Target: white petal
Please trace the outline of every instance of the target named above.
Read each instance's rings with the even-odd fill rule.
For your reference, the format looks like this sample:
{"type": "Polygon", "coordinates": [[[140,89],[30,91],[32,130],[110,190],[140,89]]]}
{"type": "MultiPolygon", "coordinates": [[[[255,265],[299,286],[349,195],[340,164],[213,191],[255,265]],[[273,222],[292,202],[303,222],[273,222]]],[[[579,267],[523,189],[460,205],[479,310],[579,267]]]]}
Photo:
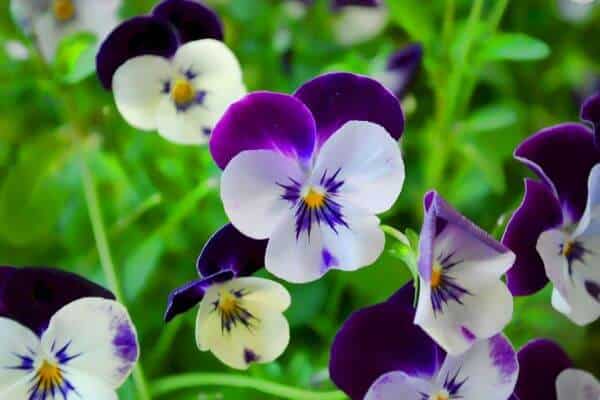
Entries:
{"type": "Polygon", "coordinates": [[[242,79],[242,74],[240,65],[234,54],[223,42],[212,39],[202,39],[187,43],[179,48],[174,58],[174,63],[179,73],[184,73],[190,71],[195,74],[194,85],[198,87],[207,88],[227,86],[229,82],[234,83],[239,83],[242,79]]]}
{"type": "Polygon", "coordinates": [[[146,55],[130,59],[118,68],[113,77],[113,89],[116,105],[120,113],[128,123],[139,129],[146,130],[152,130],[156,128],[158,107],[162,99],[169,96],[163,92],[165,82],[169,82],[172,77],[172,67],[166,59],[156,56],[146,55]]]}
{"type": "Polygon", "coordinates": [[[344,202],[349,202],[376,214],[386,211],[392,207],[401,192],[405,176],[404,165],[398,142],[394,140],[382,126],[367,121],[350,121],[343,126],[325,142],[318,154],[312,179],[317,183],[326,172],[329,176],[339,170],[339,180],[345,181],[340,190],[340,195],[344,198],[344,202]]]}
{"type": "Polygon", "coordinates": [[[16,383],[12,385],[5,388],[0,388],[0,399],[21,400],[28,400],[31,396],[30,392],[33,381],[35,377],[35,373],[30,373],[30,374],[21,379],[16,383]]]}
{"type": "Polygon", "coordinates": [[[581,235],[590,236],[596,236],[600,235],[600,163],[591,170],[588,180],[588,197],[585,211],[580,221],[576,230],[573,235],[575,238],[581,235]]]}
{"type": "Polygon", "coordinates": [[[226,365],[238,369],[246,369],[253,363],[268,363],[279,357],[285,350],[289,342],[289,325],[282,313],[290,304],[289,294],[280,284],[259,278],[239,278],[210,288],[201,303],[196,324],[196,340],[200,350],[209,350],[226,365]],[[221,317],[214,304],[219,302],[219,294],[224,291],[232,293],[238,291],[244,294],[241,299],[239,305],[253,316],[247,326],[240,322],[233,324],[230,331],[223,327],[221,317]]]}
{"type": "Polygon", "coordinates": [[[285,191],[277,184],[289,184],[291,179],[302,182],[303,174],[298,165],[292,160],[272,151],[262,150],[244,151],[230,161],[223,173],[221,184],[221,195],[226,213],[234,226],[247,236],[257,239],[272,237],[275,229],[286,216],[293,216],[292,204],[281,198],[285,191]]]}
{"type": "Polygon", "coordinates": [[[467,400],[507,400],[513,392],[518,376],[518,365],[516,353],[508,340],[503,335],[498,335],[490,339],[478,342],[467,352],[457,357],[451,356],[447,357],[438,375],[437,382],[439,386],[443,386],[444,382],[455,377],[455,383],[464,382],[456,394],[456,398],[467,400]]]}
{"type": "Polygon", "coordinates": [[[118,396],[113,388],[105,382],[86,373],[75,370],[72,368],[64,368],[64,376],[75,389],[80,397],[74,397],[78,399],[93,400],[118,400],[118,396]]]}
{"type": "Polygon", "coordinates": [[[600,384],[593,375],[585,371],[573,369],[566,369],[557,378],[556,382],[557,396],[557,400],[596,400],[600,399],[600,384]]]}
{"type": "Polygon", "coordinates": [[[118,12],[122,2],[121,0],[73,0],[77,14],[75,18],[79,30],[92,33],[96,35],[98,43],[102,42],[107,35],[115,28],[119,21],[118,12]]]}
{"type": "Polygon", "coordinates": [[[321,230],[312,228],[310,238],[305,232],[296,237],[296,219],[292,212],[287,217],[283,219],[273,232],[268,243],[265,258],[265,268],[274,275],[289,282],[298,283],[304,283],[313,281],[318,279],[329,270],[323,267],[323,239],[321,230]]]}
{"type": "Polygon", "coordinates": [[[46,13],[33,20],[33,29],[38,47],[42,55],[46,61],[53,61],[58,46],[63,37],[75,32],[70,24],[62,25],[58,25],[52,13],[46,13]]]}
{"type": "Polygon", "coordinates": [[[129,375],[138,358],[139,348],[136,331],[126,309],[120,304],[114,301],[100,298],[82,298],[63,307],[52,318],[48,329],[42,337],[42,343],[46,353],[51,354],[55,350],[67,346],[69,355],[78,355],[66,364],[71,371],[87,375],[91,378],[100,380],[108,387],[113,389],[119,387],[129,375]]]}
{"type": "Polygon", "coordinates": [[[415,319],[415,323],[420,326],[445,350],[450,354],[455,355],[465,352],[474,344],[476,340],[489,338],[502,331],[512,318],[513,308],[513,299],[507,287],[499,280],[486,286],[475,288],[464,288],[471,292],[460,297],[461,304],[451,299],[443,305],[441,312],[434,313],[429,284],[421,278],[421,286],[415,319]]]}
{"type": "Polygon", "coordinates": [[[363,400],[387,400],[410,399],[421,399],[424,394],[428,394],[432,392],[432,387],[431,383],[419,378],[412,377],[400,371],[386,373],[376,380],[370,388],[363,400]]]}
{"type": "Polygon", "coordinates": [[[340,15],[335,22],[334,27],[334,35],[339,43],[345,45],[352,45],[366,41],[374,37],[380,33],[386,25],[388,12],[386,8],[382,6],[375,7],[347,6],[340,11],[340,15]]]}
{"type": "MultiPolygon", "coordinates": [[[[17,369],[14,367],[19,367],[23,365],[23,360],[18,356],[28,357],[35,362],[36,355],[39,351],[40,341],[36,335],[29,329],[10,319],[0,317],[0,398],[11,398],[4,396],[5,392],[14,385],[23,381],[27,382],[27,377],[31,375],[32,371],[24,369],[17,369]]],[[[16,387],[10,390],[21,390],[16,387]]]]}

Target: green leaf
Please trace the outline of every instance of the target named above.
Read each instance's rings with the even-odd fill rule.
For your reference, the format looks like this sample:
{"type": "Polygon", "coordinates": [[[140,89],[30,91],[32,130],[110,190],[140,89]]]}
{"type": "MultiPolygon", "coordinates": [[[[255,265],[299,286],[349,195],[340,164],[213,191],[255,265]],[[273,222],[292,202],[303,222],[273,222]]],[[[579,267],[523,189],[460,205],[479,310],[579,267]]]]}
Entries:
{"type": "Polygon", "coordinates": [[[325,281],[321,279],[312,283],[303,285],[290,285],[288,288],[293,300],[291,305],[286,315],[292,327],[300,326],[308,323],[321,312],[323,308],[328,295],[328,289],[325,281]]]}
{"type": "Polygon", "coordinates": [[[74,34],[65,38],[61,41],[57,50],[57,54],[55,64],[55,68],[62,80],[67,83],[76,83],[86,78],[95,72],[96,39],[95,35],[86,32],[74,34]]]}
{"type": "Polygon", "coordinates": [[[480,148],[470,144],[463,144],[461,151],[466,158],[474,163],[477,168],[479,168],[484,175],[487,181],[493,190],[498,193],[503,193],[506,188],[506,180],[501,161],[492,155],[482,152],[480,148]]]}
{"type": "Polygon", "coordinates": [[[387,2],[392,20],[408,32],[411,38],[422,42],[427,45],[433,37],[433,29],[432,22],[435,18],[429,13],[430,8],[423,6],[423,3],[417,0],[397,0],[387,2]]]}
{"type": "Polygon", "coordinates": [[[131,300],[135,299],[141,292],[149,281],[150,282],[152,274],[156,269],[164,252],[164,243],[160,236],[154,235],[144,241],[134,249],[127,258],[124,265],[124,286],[125,296],[131,300]]]}
{"type": "Polygon", "coordinates": [[[518,114],[515,108],[506,104],[493,104],[482,107],[471,113],[468,119],[462,122],[461,126],[461,130],[471,133],[481,133],[498,130],[512,125],[516,123],[518,119],[518,114]]]}
{"type": "Polygon", "coordinates": [[[550,54],[550,47],[544,42],[540,40],[521,33],[501,33],[494,36],[490,39],[484,42],[478,57],[480,61],[498,61],[502,60],[523,61],[530,61],[544,59],[550,54]]]}

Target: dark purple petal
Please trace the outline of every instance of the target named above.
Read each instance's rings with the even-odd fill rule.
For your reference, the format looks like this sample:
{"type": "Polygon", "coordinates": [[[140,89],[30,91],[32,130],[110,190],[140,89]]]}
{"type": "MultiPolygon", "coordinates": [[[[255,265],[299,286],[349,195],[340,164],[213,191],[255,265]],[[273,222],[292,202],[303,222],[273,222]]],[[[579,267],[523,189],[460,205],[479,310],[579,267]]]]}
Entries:
{"type": "Polygon", "coordinates": [[[593,127],[595,136],[596,146],[599,147],[600,145],[600,92],[599,92],[586,99],[582,106],[581,111],[581,119],[590,123],[593,127]]]}
{"type": "Polygon", "coordinates": [[[539,236],[545,231],[561,225],[563,220],[560,205],[557,198],[552,191],[546,184],[530,179],[525,179],[525,193],[523,201],[508,223],[501,242],[512,250],[516,256],[515,264],[507,273],[507,285],[514,296],[530,295],[542,289],[548,282],[543,262],[536,249],[539,236]]]}
{"type": "Polygon", "coordinates": [[[227,224],[213,235],[207,242],[199,256],[196,264],[197,270],[201,277],[207,277],[222,271],[228,270],[233,271],[235,276],[250,276],[264,266],[265,253],[268,240],[260,240],[252,239],[243,235],[231,224],[227,224]]]}
{"type": "Polygon", "coordinates": [[[110,299],[115,299],[114,294],[100,286],[77,275],[56,269],[27,267],[28,268],[15,268],[12,272],[5,268],[1,270],[3,283],[0,288],[0,316],[12,319],[27,327],[40,336],[47,328],[50,318],[62,307],[78,299],[85,297],[100,297],[110,299]]]}
{"type": "Polygon", "coordinates": [[[331,352],[330,373],[332,381],[354,400],[362,400],[371,385],[383,374],[394,371],[402,371],[410,375],[416,375],[424,378],[431,377],[436,373],[444,360],[445,354],[424,331],[413,323],[414,312],[412,308],[413,286],[409,283],[387,301],[355,312],[349,317],[335,337],[331,352]]]}
{"type": "Polygon", "coordinates": [[[515,152],[515,157],[526,164],[556,191],[564,214],[567,219],[566,223],[578,221],[584,212],[587,200],[588,182],[588,177],[593,166],[600,161],[600,152],[594,145],[594,138],[591,131],[581,124],[567,123],[545,129],[532,136],[519,145],[515,152]]]}
{"type": "Polygon", "coordinates": [[[153,15],[163,18],[169,21],[175,29],[181,44],[196,40],[208,38],[219,40],[223,40],[223,26],[217,14],[212,10],[199,2],[191,0],[165,0],[154,8],[153,15]]]}
{"type": "Polygon", "coordinates": [[[210,276],[190,282],[183,286],[174,290],[169,296],[168,300],[167,309],[164,316],[165,322],[170,322],[174,317],[187,311],[197,305],[203,298],[207,289],[215,283],[221,283],[230,280],[235,276],[233,271],[229,270],[225,270],[210,276]]]}
{"type": "Polygon", "coordinates": [[[381,5],[381,0],[332,0],[331,6],[333,10],[338,10],[344,7],[349,6],[375,7],[381,5]]]}
{"type": "Polygon", "coordinates": [[[381,125],[396,139],[400,138],[404,129],[404,116],[398,99],[387,89],[373,79],[367,77],[349,73],[328,73],[320,76],[302,85],[295,94],[312,112],[316,121],[319,147],[335,132],[347,122],[352,120],[369,121],[381,125]]]}
{"type": "Polygon", "coordinates": [[[418,73],[421,65],[423,54],[423,47],[419,44],[412,44],[392,54],[388,60],[387,69],[388,73],[392,73],[397,76],[398,87],[388,89],[392,90],[398,99],[402,99],[418,73]]]}
{"type": "Polygon", "coordinates": [[[247,150],[257,150],[261,149],[277,151],[288,157],[295,158],[303,163],[308,162],[314,151],[316,133],[315,122],[309,109],[295,97],[283,94],[268,92],[256,92],[248,95],[230,106],[214,129],[210,139],[210,150],[214,159],[219,167],[224,169],[231,159],[241,152],[247,150]]]}
{"type": "Polygon", "coordinates": [[[171,57],[175,52],[178,46],[177,36],[169,23],[159,18],[146,16],[141,16],[125,21],[112,31],[102,44],[96,58],[97,75],[102,84],[106,89],[110,90],[112,86],[112,79],[115,72],[126,61],[134,57],[144,55],[154,55],[166,57],[171,57]]]}
{"type": "Polygon", "coordinates": [[[443,231],[446,226],[450,224],[463,231],[476,243],[480,243],[496,253],[504,253],[510,250],[497,241],[487,233],[458,212],[450,205],[435,191],[431,191],[425,195],[424,200],[425,216],[420,236],[419,249],[419,271],[424,280],[430,280],[431,269],[434,255],[434,246],[435,238],[443,231]]]}
{"type": "Polygon", "coordinates": [[[519,367],[519,375],[514,394],[516,395],[519,400],[557,400],[555,380],[562,371],[572,366],[572,362],[562,348],[555,343],[551,341],[543,339],[536,339],[526,344],[518,353],[519,367]]]}

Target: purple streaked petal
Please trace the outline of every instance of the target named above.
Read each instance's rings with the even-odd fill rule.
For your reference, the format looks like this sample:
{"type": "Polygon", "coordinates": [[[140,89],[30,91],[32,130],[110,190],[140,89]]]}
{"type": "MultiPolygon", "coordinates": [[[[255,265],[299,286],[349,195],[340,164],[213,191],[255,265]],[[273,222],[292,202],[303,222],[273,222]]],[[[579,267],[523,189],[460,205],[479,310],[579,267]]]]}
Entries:
{"type": "MultiPolygon", "coordinates": [[[[488,252],[491,257],[501,253],[505,253],[510,250],[504,246],[458,212],[451,206],[434,190],[426,194],[424,198],[425,215],[419,243],[419,274],[428,282],[431,277],[431,269],[435,256],[434,249],[435,241],[444,231],[449,224],[462,234],[453,239],[459,242],[461,248],[452,249],[478,259],[484,257],[488,252]]],[[[457,255],[461,261],[469,261],[461,254],[450,253],[446,256],[457,255]]]]}
{"type": "Polygon", "coordinates": [[[8,278],[3,282],[0,292],[0,316],[10,318],[27,327],[40,336],[48,326],[50,319],[56,312],[67,304],[84,297],[99,297],[109,299],[114,299],[114,295],[109,291],[94,283],[74,274],[56,269],[27,267],[28,268],[15,268],[11,274],[8,269],[3,268],[3,278],[8,278]]]}
{"type": "Polygon", "coordinates": [[[330,375],[335,384],[354,400],[363,399],[368,390],[377,379],[388,372],[401,371],[415,377],[430,378],[437,372],[446,354],[417,326],[413,324],[414,311],[412,307],[412,299],[414,295],[412,284],[407,284],[388,301],[355,312],[344,324],[335,337],[331,352],[330,375]]]}
{"type": "Polygon", "coordinates": [[[559,374],[566,369],[571,367],[572,363],[568,356],[560,346],[553,342],[545,339],[537,339],[527,343],[518,353],[518,359],[520,367],[519,376],[514,394],[515,398],[519,400],[557,400],[555,382],[559,374]]]}
{"type": "Polygon", "coordinates": [[[235,276],[233,271],[229,270],[218,272],[210,276],[186,283],[185,285],[172,291],[168,298],[167,308],[164,317],[165,322],[169,322],[178,315],[184,313],[198,304],[203,299],[207,289],[215,283],[221,283],[233,279],[235,276]]]}
{"type": "Polygon", "coordinates": [[[176,52],[178,45],[178,40],[174,31],[168,22],[159,18],[148,16],[141,16],[133,18],[122,23],[109,34],[102,44],[96,57],[96,65],[98,78],[104,87],[109,90],[112,88],[112,81],[115,71],[124,63],[131,58],[143,55],[155,55],[169,58],[176,52]]]}
{"type": "Polygon", "coordinates": [[[331,3],[332,8],[335,12],[341,8],[349,6],[372,7],[377,7],[381,5],[381,0],[332,0],[331,3]]]}
{"type": "Polygon", "coordinates": [[[197,259],[196,266],[198,273],[203,277],[207,277],[226,270],[232,271],[236,277],[248,276],[253,274],[264,266],[264,260],[267,243],[267,240],[258,240],[252,239],[242,234],[231,224],[226,224],[209,239],[197,259]]]}
{"type": "Polygon", "coordinates": [[[383,126],[394,139],[400,139],[404,129],[404,116],[398,99],[387,89],[375,80],[367,77],[349,73],[330,73],[319,76],[303,85],[293,94],[298,98],[311,110],[316,121],[318,140],[317,144],[320,148],[327,139],[347,122],[355,120],[360,121],[368,121],[383,126]]]}
{"type": "Polygon", "coordinates": [[[594,146],[594,138],[591,131],[582,124],[567,123],[545,129],[532,136],[519,145],[515,152],[515,158],[523,162],[538,175],[545,182],[554,189],[559,198],[565,219],[564,223],[576,223],[581,217],[586,207],[588,177],[593,166],[600,161],[600,150],[594,146]]]}
{"type": "Polygon", "coordinates": [[[309,109],[300,101],[292,96],[269,92],[256,92],[248,95],[239,101],[231,105],[214,129],[210,139],[210,150],[215,161],[220,168],[224,169],[232,158],[245,150],[273,150],[293,159],[297,159],[302,163],[309,162],[315,147],[316,128],[314,119],[309,109]]]}
{"type": "Polygon", "coordinates": [[[191,0],[165,0],[154,8],[153,15],[167,20],[177,32],[179,41],[182,44],[195,40],[210,38],[223,41],[223,26],[217,14],[212,10],[201,3],[191,0]]]}
{"type": "Polygon", "coordinates": [[[402,49],[392,54],[388,60],[388,62],[386,70],[395,77],[394,81],[397,83],[396,87],[388,89],[392,90],[398,99],[402,99],[406,93],[407,90],[413,82],[418,73],[421,66],[423,55],[423,46],[417,43],[409,45],[402,49]]]}
{"type": "Polygon", "coordinates": [[[594,130],[596,147],[600,146],[599,139],[600,141],[600,92],[599,92],[586,99],[581,108],[581,119],[592,124],[594,130]]]}
{"type": "Polygon", "coordinates": [[[523,201],[508,223],[501,242],[516,254],[516,260],[513,266],[507,273],[507,285],[514,296],[530,295],[542,289],[548,282],[543,262],[536,249],[538,239],[543,232],[561,225],[563,220],[559,202],[555,195],[547,185],[531,179],[525,179],[525,193],[523,201]]]}

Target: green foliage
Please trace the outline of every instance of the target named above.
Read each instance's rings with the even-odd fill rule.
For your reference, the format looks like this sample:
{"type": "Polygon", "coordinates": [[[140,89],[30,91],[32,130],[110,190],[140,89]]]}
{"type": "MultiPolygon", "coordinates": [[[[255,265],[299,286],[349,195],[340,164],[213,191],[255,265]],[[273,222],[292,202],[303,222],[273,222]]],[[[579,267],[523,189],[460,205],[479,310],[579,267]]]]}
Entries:
{"type": "MultiPolygon", "coordinates": [[[[527,136],[554,123],[577,120],[580,99],[574,99],[600,71],[599,8],[587,20],[577,23],[564,19],[548,0],[442,0],[438,1],[388,0],[390,22],[383,33],[367,42],[346,48],[334,41],[331,28],[335,19],[326,0],[319,0],[301,16],[291,12],[294,0],[210,0],[225,22],[228,44],[240,59],[248,89],[292,92],[300,83],[324,71],[344,70],[367,74],[380,73],[390,52],[419,40],[425,47],[424,65],[404,104],[411,104],[402,145],[407,168],[407,181],[396,206],[381,219],[400,234],[387,236],[386,251],[374,265],[353,273],[333,272],[320,281],[306,285],[287,285],[294,302],[287,315],[292,327],[292,343],[282,358],[269,365],[252,366],[246,376],[305,389],[333,390],[327,375],[329,348],[337,330],[352,311],[383,300],[414,277],[424,192],[434,188],[472,219],[497,237],[522,196],[525,169],[511,158],[515,146],[527,136]]],[[[166,376],[196,372],[231,373],[210,354],[197,352],[194,342],[194,311],[165,326],[162,317],[170,290],[197,276],[194,260],[209,236],[227,221],[218,194],[219,172],[206,148],[179,146],[128,126],[117,113],[111,93],[103,91],[93,74],[95,39],[85,34],[65,38],[59,48],[57,61],[47,67],[36,54],[34,44],[17,31],[5,7],[0,10],[0,81],[3,91],[0,101],[0,264],[58,266],[106,284],[83,190],[82,159],[88,163],[100,200],[100,208],[109,243],[128,306],[138,328],[142,347],[142,361],[151,386],[166,376]],[[10,40],[23,40],[31,52],[28,60],[11,59],[5,45],[10,40]]],[[[516,300],[515,317],[507,332],[517,346],[536,336],[552,337],[562,343],[581,368],[598,372],[598,324],[587,328],[575,327],[551,308],[548,288],[534,297],[516,300]]],[[[203,385],[160,397],[175,400],[202,399],[275,399],[282,398],[227,385],[203,385]]],[[[152,0],[125,0],[124,17],[149,11],[153,4],[152,0]]],[[[131,380],[120,391],[121,399],[139,399],[135,386],[131,380]]]]}

